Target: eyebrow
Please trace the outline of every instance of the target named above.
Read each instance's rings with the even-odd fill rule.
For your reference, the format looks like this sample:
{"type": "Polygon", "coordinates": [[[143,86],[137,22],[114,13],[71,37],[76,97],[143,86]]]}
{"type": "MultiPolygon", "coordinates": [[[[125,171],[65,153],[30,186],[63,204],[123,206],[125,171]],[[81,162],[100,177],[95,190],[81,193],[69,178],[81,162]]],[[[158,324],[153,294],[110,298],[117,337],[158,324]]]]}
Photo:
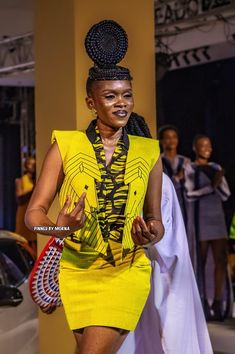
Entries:
{"type": "MultiPolygon", "coordinates": [[[[121,91],[118,89],[106,89],[101,92],[103,93],[115,93],[121,91]]],[[[132,90],[131,86],[130,88],[125,89],[121,92],[125,92],[132,91],[132,90]]]]}

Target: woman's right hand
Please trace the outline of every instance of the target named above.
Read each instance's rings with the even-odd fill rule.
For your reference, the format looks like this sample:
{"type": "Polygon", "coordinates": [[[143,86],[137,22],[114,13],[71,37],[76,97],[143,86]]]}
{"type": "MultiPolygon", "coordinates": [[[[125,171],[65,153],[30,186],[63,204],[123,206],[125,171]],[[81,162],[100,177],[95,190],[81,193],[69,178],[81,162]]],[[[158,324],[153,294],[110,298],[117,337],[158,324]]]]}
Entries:
{"type": "Polygon", "coordinates": [[[83,193],[79,198],[77,203],[72,211],[68,213],[67,211],[71,204],[71,199],[68,195],[67,197],[63,207],[59,213],[56,224],[57,227],[65,227],[70,229],[66,231],[64,236],[62,236],[60,231],[60,237],[64,237],[80,229],[84,226],[86,218],[85,211],[84,212],[85,205],[85,201],[86,193],[83,193]]]}
{"type": "Polygon", "coordinates": [[[184,169],[181,169],[174,177],[174,178],[178,183],[185,178],[184,171],[184,169]]]}
{"type": "Polygon", "coordinates": [[[224,169],[222,169],[217,171],[216,172],[213,180],[213,184],[212,182],[214,188],[220,187],[218,186],[221,184],[223,176],[224,176],[224,169]]]}

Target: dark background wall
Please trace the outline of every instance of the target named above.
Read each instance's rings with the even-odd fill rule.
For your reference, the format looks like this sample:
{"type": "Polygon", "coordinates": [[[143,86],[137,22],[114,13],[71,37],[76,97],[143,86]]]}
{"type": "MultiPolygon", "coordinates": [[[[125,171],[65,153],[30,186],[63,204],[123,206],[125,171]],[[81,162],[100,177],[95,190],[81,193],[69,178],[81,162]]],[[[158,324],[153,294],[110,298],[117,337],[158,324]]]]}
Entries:
{"type": "Polygon", "coordinates": [[[212,140],[214,150],[212,160],[221,164],[225,169],[228,182],[232,192],[232,197],[224,204],[228,225],[235,209],[235,58],[225,60],[178,70],[170,71],[158,82],[157,93],[158,127],[165,124],[172,124],[178,127],[180,134],[180,143],[179,152],[193,159],[192,144],[193,137],[197,134],[202,133],[208,135],[212,140]]]}
{"type": "Polygon", "coordinates": [[[16,200],[15,193],[15,178],[21,175],[20,165],[21,167],[20,154],[20,129],[19,125],[0,124],[0,130],[0,194],[0,228],[14,231],[15,227],[16,200]]]}
{"type": "Polygon", "coordinates": [[[15,230],[16,199],[15,194],[15,178],[20,177],[22,174],[23,158],[29,155],[33,155],[35,147],[35,130],[34,107],[34,88],[28,87],[0,87],[0,229],[15,230]]]}

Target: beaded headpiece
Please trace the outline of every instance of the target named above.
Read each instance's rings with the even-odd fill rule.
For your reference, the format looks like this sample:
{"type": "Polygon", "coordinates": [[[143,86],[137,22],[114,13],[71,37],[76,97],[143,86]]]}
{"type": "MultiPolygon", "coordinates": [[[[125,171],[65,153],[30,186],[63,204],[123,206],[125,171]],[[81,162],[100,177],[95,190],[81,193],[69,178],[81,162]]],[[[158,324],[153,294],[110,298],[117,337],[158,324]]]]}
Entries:
{"type": "Polygon", "coordinates": [[[110,80],[132,80],[129,69],[115,64],[119,63],[124,57],[128,47],[128,40],[127,35],[123,28],[116,22],[112,20],[104,20],[92,26],[88,32],[85,39],[85,47],[88,55],[94,63],[93,67],[89,69],[89,79],[93,81],[110,80]]]}

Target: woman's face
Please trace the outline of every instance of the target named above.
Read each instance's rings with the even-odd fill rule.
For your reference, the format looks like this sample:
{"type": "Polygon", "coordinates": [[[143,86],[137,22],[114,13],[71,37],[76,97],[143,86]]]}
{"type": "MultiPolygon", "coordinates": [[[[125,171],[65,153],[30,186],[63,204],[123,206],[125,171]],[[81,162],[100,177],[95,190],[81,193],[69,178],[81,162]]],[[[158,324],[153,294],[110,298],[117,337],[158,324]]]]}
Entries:
{"type": "Polygon", "coordinates": [[[36,163],[34,158],[27,158],[25,162],[25,168],[26,172],[33,173],[35,172],[35,167],[36,163]]]}
{"type": "Polygon", "coordinates": [[[211,142],[209,138],[204,137],[199,139],[198,139],[195,145],[194,144],[194,149],[197,156],[198,157],[204,159],[209,159],[212,153],[212,146],[211,142]]]}
{"type": "Polygon", "coordinates": [[[176,131],[172,129],[166,129],[168,130],[164,131],[162,140],[161,141],[162,146],[164,150],[176,150],[178,145],[178,135],[176,131]]]}
{"type": "Polygon", "coordinates": [[[105,125],[115,129],[118,129],[125,126],[127,123],[134,106],[131,83],[127,80],[109,80],[105,81],[95,81],[92,85],[91,94],[86,99],[87,105],[89,109],[96,109],[98,119],[105,125]]]}

